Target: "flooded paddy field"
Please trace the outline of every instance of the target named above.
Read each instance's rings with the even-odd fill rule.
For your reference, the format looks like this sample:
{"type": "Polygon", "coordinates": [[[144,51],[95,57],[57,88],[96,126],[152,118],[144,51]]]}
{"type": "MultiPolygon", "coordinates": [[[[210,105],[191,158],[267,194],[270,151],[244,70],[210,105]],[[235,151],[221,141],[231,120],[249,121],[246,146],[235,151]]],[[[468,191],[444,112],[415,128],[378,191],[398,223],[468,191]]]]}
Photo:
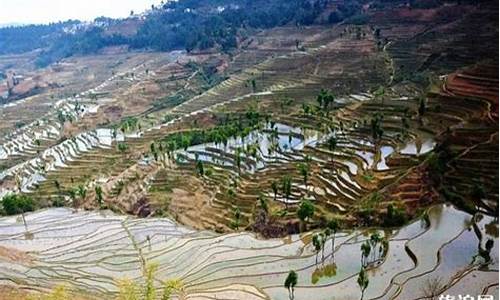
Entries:
{"type": "Polygon", "coordinates": [[[388,242],[381,253],[376,247],[369,255],[371,262],[366,269],[371,282],[365,293],[365,299],[421,299],[429,296],[426,292],[433,280],[438,280],[440,285],[435,292],[466,291],[469,286],[480,293],[498,285],[498,226],[493,218],[482,215],[471,216],[447,205],[429,207],[427,220],[417,220],[399,229],[376,229],[344,231],[336,233],[335,249],[327,240],[323,254],[316,254],[311,241],[312,232],[280,239],[260,240],[251,233],[218,234],[190,229],[164,218],[140,219],[117,215],[107,211],[96,212],[74,211],[66,208],[48,209],[25,215],[27,230],[18,216],[0,218],[0,247],[25,254],[25,259],[2,257],[0,268],[2,274],[1,283],[15,284],[24,289],[42,291],[48,287],[63,284],[75,292],[102,297],[111,297],[118,292],[117,280],[127,278],[141,282],[146,264],[158,264],[154,279],[156,285],[173,278],[182,280],[188,298],[219,297],[226,299],[231,292],[238,298],[253,299],[288,299],[288,292],[282,285],[289,270],[296,270],[299,280],[295,291],[297,299],[306,299],[310,289],[315,288],[316,299],[331,299],[332,293],[339,299],[350,299],[360,291],[355,280],[361,264],[360,245],[378,231],[388,242]],[[493,248],[489,249],[491,259],[487,264],[479,254],[479,247],[483,248],[488,239],[493,241],[493,248]]]}

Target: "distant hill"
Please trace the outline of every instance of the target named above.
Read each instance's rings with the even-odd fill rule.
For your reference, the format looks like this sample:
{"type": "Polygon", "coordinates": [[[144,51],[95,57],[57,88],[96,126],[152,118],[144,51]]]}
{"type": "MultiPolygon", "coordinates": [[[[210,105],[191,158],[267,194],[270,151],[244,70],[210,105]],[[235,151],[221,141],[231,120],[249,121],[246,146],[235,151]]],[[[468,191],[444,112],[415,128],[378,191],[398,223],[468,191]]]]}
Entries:
{"type": "Polygon", "coordinates": [[[18,27],[27,25],[28,24],[13,22],[9,22],[11,23],[0,23],[0,28],[11,27],[18,27]]]}
{"type": "Polygon", "coordinates": [[[382,0],[366,2],[368,0],[181,0],[174,2],[169,2],[159,7],[152,7],[143,14],[131,16],[125,19],[98,18],[91,22],[69,21],[45,25],[34,25],[0,28],[0,54],[18,53],[42,48],[36,63],[41,68],[68,56],[91,54],[110,46],[125,45],[133,49],[150,49],[160,51],[168,51],[178,49],[184,49],[188,51],[201,50],[213,48],[223,52],[228,52],[237,47],[239,42],[243,40],[255,29],[263,29],[286,25],[305,26],[315,24],[336,23],[348,20],[357,24],[366,23],[366,16],[363,12],[366,5],[378,6],[383,9],[384,5],[392,5],[429,6],[442,5],[444,0],[405,1],[394,1],[382,0]]]}

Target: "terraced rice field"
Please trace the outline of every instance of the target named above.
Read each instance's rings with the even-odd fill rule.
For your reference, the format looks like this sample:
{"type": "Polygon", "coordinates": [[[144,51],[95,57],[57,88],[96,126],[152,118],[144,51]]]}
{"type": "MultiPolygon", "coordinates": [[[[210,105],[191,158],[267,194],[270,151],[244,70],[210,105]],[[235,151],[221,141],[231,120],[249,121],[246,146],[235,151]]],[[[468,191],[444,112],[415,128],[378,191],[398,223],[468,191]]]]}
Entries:
{"type": "MultiPolygon", "coordinates": [[[[0,218],[0,246],[24,252],[28,258],[23,261],[3,259],[0,265],[2,283],[15,282],[19,287],[29,290],[43,290],[54,285],[65,284],[77,293],[94,297],[111,298],[117,291],[116,280],[126,278],[141,280],[145,264],[155,263],[160,265],[154,279],[157,284],[172,278],[182,279],[188,299],[202,299],[207,298],[228,299],[234,297],[241,299],[288,299],[288,294],[282,283],[290,268],[297,270],[300,279],[295,292],[298,299],[307,299],[310,289],[314,288],[316,299],[330,299],[333,292],[337,299],[352,299],[357,294],[356,277],[360,267],[359,245],[378,229],[341,232],[337,234],[334,259],[329,241],[325,247],[324,260],[316,263],[316,255],[311,244],[311,233],[279,239],[260,240],[250,233],[243,233],[220,235],[204,231],[195,231],[164,218],[139,219],[114,214],[108,211],[94,212],[74,211],[62,208],[45,210],[25,215],[31,237],[26,238],[24,227],[17,217],[0,218]]],[[[472,229],[472,216],[445,205],[429,208],[429,225],[423,220],[418,220],[398,230],[384,230],[378,231],[389,239],[389,247],[383,254],[374,253],[378,261],[369,268],[370,285],[366,292],[366,299],[419,299],[428,295],[423,294],[429,279],[440,278],[440,293],[455,289],[460,278],[468,278],[464,285],[480,293],[494,289],[498,284],[498,236],[492,235],[491,226],[496,226],[494,218],[483,216],[474,218],[481,235],[481,240],[472,229]],[[480,259],[474,257],[487,238],[494,239],[495,247],[491,250],[492,264],[480,267],[480,259]]]]}
{"type": "MultiPolygon", "coordinates": [[[[299,274],[294,299],[432,299],[442,294],[498,294],[498,58],[476,59],[493,51],[496,45],[473,50],[466,41],[471,35],[467,22],[472,21],[479,27],[491,23],[491,12],[481,9],[467,11],[467,4],[427,11],[402,7],[370,12],[367,25],[340,24],[308,27],[285,26],[256,33],[231,55],[208,52],[133,53],[110,72],[103,72],[58,95],[42,101],[35,97],[0,107],[0,163],[0,198],[15,193],[31,197],[40,211],[0,218],[0,285],[42,294],[63,284],[76,297],[92,299],[115,299],[119,293],[119,281],[128,278],[143,286],[150,265],[158,265],[153,281],[159,295],[166,280],[179,279],[185,287],[180,299],[289,299],[289,293],[282,285],[291,269],[299,274]],[[326,240],[322,251],[316,252],[312,238],[334,218],[342,229],[326,240]],[[363,256],[359,248],[377,232],[384,242],[373,244],[369,254],[363,256]],[[361,268],[365,266],[370,283],[362,296],[357,281],[361,268]],[[300,219],[300,206],[311,202],[315,211],[305,219],[300,219]],[[321,102],[322,88],[332,91],[332,103],[321,102]],[[460,55],[451,55],[444,50],[454,47],[460,55]],[[24,122],[11,129],[16,116],[24,122]]],[[[486,31],[474,37],[485,44],[492,34],[486,31]]],[[[60,67],[78,66],[78,58],[69,58],[60,67]]]]}

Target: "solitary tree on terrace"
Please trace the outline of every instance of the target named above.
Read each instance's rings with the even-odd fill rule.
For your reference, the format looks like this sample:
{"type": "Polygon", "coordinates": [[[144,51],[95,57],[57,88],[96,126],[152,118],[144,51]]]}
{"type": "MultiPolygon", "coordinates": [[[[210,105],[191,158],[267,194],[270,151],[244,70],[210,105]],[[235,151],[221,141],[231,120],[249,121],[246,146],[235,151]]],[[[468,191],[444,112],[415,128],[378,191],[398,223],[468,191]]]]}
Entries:
{"type": "MultiPolygon", "coordinates": [[[[329,151],[334,152],[337,146],[337,138],[334,136],[330,136],[327,141],[326,144],[329,151]]],[[[331,156],[332,166],[333,166],[334,155],[331,156]]],[[[333,170],[336,172],[334,168],[333,170]]]]}
{"type": "Polygon", "coordinates": [[[264,194],[262,193],[260,193],[258,198],[260,206],[265,212],[267,214],[269,209],[268,206],[268,201],[264,194]]]}
{"type": "Polygon", "coordinates": [[[309,175],[309,171],[310,169],[308,164],[303,163],[299,163],[297,166],[297,168],[299,171],[299,172],[303,178],[304,184],[307,191],[307,184],[309,175]]]}
{"type": "Polygon", "coordinates": [[[96,199],[98,203],[99,206],[102,206],[103,198],[103,192],[101,186],[97,185],[98,186],[95,186],[96,199]]]}
{"type": "Polygon", "coordinates": [[[235,207],[237,208],[234,211],[234,217],[235,219],[233,225],[236,230],[239,230],[239,228],[241,221],[241,212],[239,207],[235,207]]]}
{"type": "Polygon", "coordinates": [[[380,235],[377,231],[370,236],[370,242],[372,246],[373,250],[373,260],[377,259],[376,258],[377,253],[380,253],[380,249],[379,251],[377,251],[377,247],[378,245],[382,240],[380,235]]]}
{"type": "Polygon", "coordinates": [[[294,288],[296,285],[298,281],[298,275],[295,271],[291,270],[285,280],[284,285],[285,289],[286,287],[289,293],[289,299],[292,300],[294,299],[294,288]]]}
{"type": "Polygon", "coordinates": [[[361,245],[361,262],[363,267],[368,264],[367,260],[371,251],[371,247],[370,242],[367,241],[361,245]]]}
{"type": "Polygon", "coordinates": [[[277,182],[273,180],[271,183],[271,188],[273,192],[274,196],[274,199],[272,200],[276,201],[276,198],[278,190],[278,182],[277,182]]]}
{"type": "Polygon", "coordinates": [[[419,101],[419,103],[418,114],[420,118],[424,115],[426,111],[426,107],[425,98],[421,97],[419,101]]]}
{"type": "Polygon", "coordinates": [[[239,148],[236,148],[235,153],[235,158],[236,164],[238,171],[239,174],[241,171],[241,164],[242,160],[241,155],[241,148],[237,147],[239,148]]]}
{"type": "Polygon", "coordinates": [[[318,261],[318,256],[319,252],[322,248],[322,240],[321,242],[322,236],[319,234],[315,234],[313,237],[312,241],[314,248],[316,252],[316,265],[318,261]]]}
{"type": "Polygon", "coordinates": [[[304,225],[304,230],[307,230],[306,222],[310,220],[309,219],[313,217],[315,208],[313,204],[313,203],[308,200],[303,200],[305,201],[302,201],[297,212],[297,215],[304,225]]]}
{"type": "Polygon", "coordinates": [[[204,176],[204,166],[202,161],[200,160],[196,160],[196,168],[198,172],[198,173],[201,177],[204,176]]]}
{"type": "Polygon", "coordinates": [[[282,183],[282,187],[283,193],[285,196],[285,203],[287,209],[288,207],[288,201],[291,194],[291,188],[292,184],[291,177],[288,175],[286,175],[283,179],[282,183]]]}
{"type": "Polygon", "coordinates": [[[339,224],[337,220],[335,219],[331,219],[327,224],[327,228],[331,230],[332,236],[332,257],[334,261],[335,242],[335,237],[337,232],[339,228],[339,224]]]}
{"type": "Polygon", "coordinates": [[[358,276],[357,283],[361,290],[361,300],[363,299],[365,290],[368,286],[369,282],[369,280],[364,268],[362,267],[358,276]]]}

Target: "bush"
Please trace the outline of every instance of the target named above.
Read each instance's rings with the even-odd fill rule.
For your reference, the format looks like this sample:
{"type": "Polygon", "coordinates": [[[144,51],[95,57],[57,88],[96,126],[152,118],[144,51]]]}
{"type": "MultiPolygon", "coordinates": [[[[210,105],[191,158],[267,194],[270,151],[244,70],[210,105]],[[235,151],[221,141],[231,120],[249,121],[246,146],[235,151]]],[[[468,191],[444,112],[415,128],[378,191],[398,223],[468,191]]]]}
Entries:
{"type": "Polygon", "coordinates": [[[389,227],[395,227],[404,225],[407,221],[407,217],[405,212],[404,209],[395,207],[394,206],[393,204],[389,204],[387,208],[387,212],[384,218],[383,225],[389,227]]]}
{"type": "Polygon", "coordinates": [[[13,215],[36,210],[35,209],[35,204],[32,198],[25,195],[20,195],[13,194],[5,196],[2,200],[2,204],[4,212],[8,215],[13,215]]]}

